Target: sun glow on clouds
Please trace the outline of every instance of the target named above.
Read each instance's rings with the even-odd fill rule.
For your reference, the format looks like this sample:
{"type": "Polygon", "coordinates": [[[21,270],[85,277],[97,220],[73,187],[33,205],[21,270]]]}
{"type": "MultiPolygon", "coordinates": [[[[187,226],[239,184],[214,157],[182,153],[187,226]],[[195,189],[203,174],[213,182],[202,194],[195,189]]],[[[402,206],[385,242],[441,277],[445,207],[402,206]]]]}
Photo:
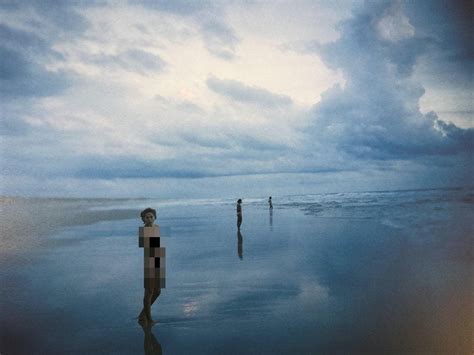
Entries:
{"type": "MultiPolygon", "coordinates": [[[[181,136],[189,136],[191,132],[203,134],[203,130],[211,129],[220,133],[224,140],[246,132],[257,139],[270,140],[278,134],[278,142],[295,142],[295,133],[284,117],[297,117],[288,110],[280,113],[261,107],[257,110],[238,103],[214,92],[206,83],[211,76],[223,80],[235,80],[258,90],[266,90],[275,95],[286,95],[298,106],[309,106],[318,100],[319,94],[342,78],[325,67],[318,58],[293,52],[283,52],[278,47],[282,41],[261,37],[240,39],[233,60],[227,61],[213,55],[200,38],[199,25],[196,20],[160,12],[149,12],[140,7],[118,7],[104,11],[100,7],[81,11],[90,25],[83,35],[72,41],[58,41],[52,47],[66,59],[49,65],[55,70],[69,70],[82,77],[83,85],[77,85],[60,98],[55,99],[56,104],[52,105],[53,100],[47,99],[39,106],[49,114],[43,120],[43,125],[62,132],[71,131],[78,133],[90,131],[103,132],[101,142],[88,144],[82,152],[89,153],[98,148],[101,154],[120,154],[120,143],[123,152],[135,154],[146,146],[145,139],[153,139],[159,144],[181,144],[181,136]],[[150,67],[147,61],[128,56],[132,50],[147,56],[147,60],[154,57],[159,64],[150,67]]],[[[175,156],[172,151],[152,145],[155,158],[175,156]]],[[[43,118],[31,117],[30,122],[37,122],[43,118]]],[[[181,152],[188,150],[182,145],[181,152]]],[[[96,133],[88,136],[96,138],[96,133]]]]}
{"type": "MultiPolygon", "coordinates": [[[[152,97],[158,94],[165,97],[181,96],[183,92],[188,93],[186,100],[192,98],[194,103],[210,107],[213,101],[204,84],[210,73],[220,78],[238,80],[250,85],[254,85],[282,95],[288,95],[297,103],[304,105],[311,105],[318,100],[319,94],[335,83],[343,80],[340,74],[332,72],[316,57],[288,51],[284,52],[278,47],[285,42],[283,38],[263,35],[250,36],[246,31],[245,23],[236,22],[235,32],[241,35],[235,49],[235,58],[227,62],[209,52],[201,38],[198,20],[177,16],[171,16],[167,13],[146,11],[140,7],[112,8],[104,12],[100,7],[82,11],[91,26],[82,37],[71,43],[67,41],[53,47],[68,58],[55,69],[71,69],[82,75],[125,83],[136,90],[141,95],[152,97]],[[162,67],[146,72],[148,68],[144,67],[142,72],[126,65],[126,58],[120,59],[132,47],[164,61],[162,67]]],[[[281,23],[275,21],[272,28],[281,30],[281,23]]]]}

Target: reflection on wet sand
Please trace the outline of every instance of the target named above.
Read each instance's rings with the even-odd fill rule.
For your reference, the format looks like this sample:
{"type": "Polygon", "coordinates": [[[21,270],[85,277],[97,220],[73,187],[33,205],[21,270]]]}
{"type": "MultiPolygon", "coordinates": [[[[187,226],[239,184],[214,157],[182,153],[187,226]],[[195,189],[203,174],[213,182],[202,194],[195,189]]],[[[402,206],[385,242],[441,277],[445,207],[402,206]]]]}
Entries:
{"type": "Polygon", "coordinates": [[[269,209],[269,217],[270,231],[273,232],[273,208],[269,209]]]}
{"type": "Polygon", "coordinates": [[[238,243],[237,248],[238,255],[241,260],[243,260],[243,239],[242,235],[240,231],[238,231],[237,234],[238,243]]]}
{"type": "Polygon", "coordinates": [[[176,235],[170,246],[175,256],[171,271],[176,277],[172,294],[160,296],[158,318],[167,323],[140,333],[133,318],[144,286],[137,277],[143,267],[143,254],[136,244],[136,219],[115,220],[58,229],[70,209],[73,214],[78,208],[74,204],[50,203],[15,209],[1,215],[2,235],[0,249],[0,328],[2,353],[15,354],[96,353],[120,354],[163,353],[205,355],[234,353],[245,354],[254,349],[260,354],[362,353],[367,354],[468,354],[472,353],[472,274],[472,229],[467,221],[474,220],[472,205],[449,194],[441,199],[432,193],[396,192],[385,202],[381,196],[372,208],[352,194],[340,204],[333,195],[325,196],[334,206],[321,211],[318,203],[308,206],[303,195],[298,203],[293,196],[286,207],[274,207],[276,218],[265,208],[254,205],[248,209],[247,246],[245,264],[243,260],[243,235],[237,233],[237,246],[231,241],[235,220],[233,205],[225,209],[227,202],[197,208],[195,204],[170,208],[162,219],[162,224],[176,235]],[[401,198],[416,201],[426,196],[427,203],[405,203],[401,198]],[[38,219],[48,212],[47,220],[38,219]],[[272,232],[273,218],[278,219],[272,232]],[[383,207],[391,203],[400,207],[383,207]]]}
{"type": "Polygon", "coordinates": [[[156,338],[151,330],[152,326],[142,326],[142,328],[144,332],[144,354],[147,355],[152,354],[156,355],[160,355],[163,354],[162,348],[161,345],[156,338]]]}

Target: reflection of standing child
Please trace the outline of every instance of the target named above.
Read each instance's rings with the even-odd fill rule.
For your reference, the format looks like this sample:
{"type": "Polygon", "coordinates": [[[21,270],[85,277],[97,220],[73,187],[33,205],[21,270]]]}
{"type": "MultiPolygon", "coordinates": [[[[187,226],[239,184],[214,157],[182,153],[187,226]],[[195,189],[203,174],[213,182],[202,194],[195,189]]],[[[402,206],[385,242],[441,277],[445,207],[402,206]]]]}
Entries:
{"type": "Polygon", "coordinates": [[[242,223],[242,205],[241,207],[242,200],[240,199],[238,199],[237,204],[237,223],[238,231],[240,231],[240,227],[242,223]]]}
{"type": "Polygon", "coordinates": [[[270,196],[268,200],[269,208],[272,209],[273,209],[272,201],[272,197],[270,196]]]}
{"type": "Polygon", "coordinates": [[[156,217],[156,209],[148,208],[142,211],[140,215],[145,226],[139,228],[139,246],[144,248],[144,286],[145,290],[144,294],[143,303],[144,307],[139,316],[139,323],[147,325],[153,325],[154,321],[151,317],[151,306],[157,299],[161,292],[161,288],[165,288],[165,249],[160,246],[160,233],[159,226],[154,224],[156,217]]]}

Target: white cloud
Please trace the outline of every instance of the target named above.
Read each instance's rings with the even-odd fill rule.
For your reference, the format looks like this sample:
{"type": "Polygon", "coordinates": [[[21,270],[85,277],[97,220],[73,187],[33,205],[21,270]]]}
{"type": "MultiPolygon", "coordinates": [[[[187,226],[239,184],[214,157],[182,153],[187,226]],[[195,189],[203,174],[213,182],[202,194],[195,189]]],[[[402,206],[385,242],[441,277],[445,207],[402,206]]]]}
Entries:
{"type": "Polygon", "coordinates": [[[377,28],[379,32],[381,37],[386,40],[395,42],[413,37],[415,34],[415,29],[410,22],[408,17],[403,13],[402,5],[401,1],[397,0],[390,7],[385,13],[383,17],[379,20],[377,24],[377,28]]]}

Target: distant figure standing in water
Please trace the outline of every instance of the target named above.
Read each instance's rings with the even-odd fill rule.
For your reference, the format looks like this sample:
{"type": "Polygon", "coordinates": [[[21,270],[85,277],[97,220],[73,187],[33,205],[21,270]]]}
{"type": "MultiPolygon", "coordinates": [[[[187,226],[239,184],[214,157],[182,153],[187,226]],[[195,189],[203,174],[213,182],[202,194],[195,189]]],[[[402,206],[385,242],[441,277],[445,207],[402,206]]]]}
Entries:
{"type": "Polygon", "coordinates": [[[268,200],[269,208],[269,209],[273,209],[272,199],[271,195],[268,200]]]}
{"type": "Polygon", "coordinates": [[[151,326],[155,323],[151,316],[151,306],[161,294],[161,288],[165,288],[165,248],[160,246],[160,233],[159,226],[154,224],[156,217],[156,210],[151,208],[147,208],[140,213],[144,226],[139,228],[139,246],[144,248],[144,289],[143,308],[138,318],[141,325],[151,326]]]}
{"type": "Polygon", "coordinates": [[[240,231],[240,229],[242,222],[242,205],[241,207],[242,200],[240,199],[238,199],[237,204],[237,223],[238,231],[240,231]]]}

